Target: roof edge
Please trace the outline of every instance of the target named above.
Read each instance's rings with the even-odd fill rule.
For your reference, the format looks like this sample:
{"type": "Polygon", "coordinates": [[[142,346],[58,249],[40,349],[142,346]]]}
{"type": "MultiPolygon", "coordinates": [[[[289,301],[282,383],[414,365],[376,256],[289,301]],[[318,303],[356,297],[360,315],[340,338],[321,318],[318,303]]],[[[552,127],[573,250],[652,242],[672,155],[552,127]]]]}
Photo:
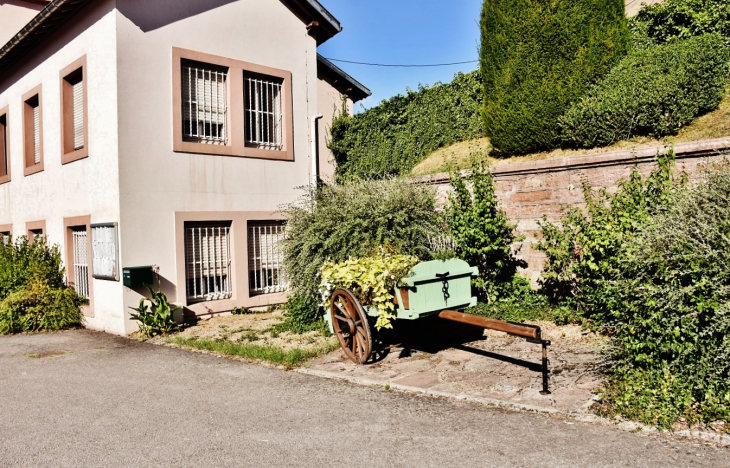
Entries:
{"type": "Polygon", "coordinates": [[[284,3],[298,16],[308,24],[317,23],[316,36],[317,44],[320,45],[342,31],[342,25],[325,7],[320,4],[318,0],[280,0],[284,3]]]}
{"type": "Polygon", "coordinates": [[[342,89],[343,94],[346,94],[354,103],[373,95],[369,89],[324,57],[318,53],[317,55],[318,65],[318,74],[321,72],[325,72],[325,74],[333,75],[340,79],[344,82],[345,86],[334,86],[339,89],[342,89]]]}

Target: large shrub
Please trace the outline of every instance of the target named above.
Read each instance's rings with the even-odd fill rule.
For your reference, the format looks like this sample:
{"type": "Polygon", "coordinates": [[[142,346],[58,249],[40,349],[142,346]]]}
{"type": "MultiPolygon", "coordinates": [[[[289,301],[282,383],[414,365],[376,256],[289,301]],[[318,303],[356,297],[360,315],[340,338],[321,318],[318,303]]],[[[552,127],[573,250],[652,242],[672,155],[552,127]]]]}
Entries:
{"type": "Polygon", "coordinates": [[[66,286],[64,282],[64,271],[58,246],[48,246],[43,238],[30,242],[25,236],[14,241],[0,242],[0,334],[45,330],[57,330],[80,325],[83,319],[79,308],[88,301],[66,286]]]}
{"type": "Polygon", "coordinates": [[[559,143],[558,119],[573,101],[580,97],[587,87],[600,78],[630,49],[630,38],[622,0],[485,0],[481,17],[481,67],[484,89],[484,102],[483,117],[485,132],[494,147],[506,154],[523,154],[553,148],[559,143]]]}
{"type": "Polygon", "coordinates": [[[309,187],[299,201],[282,209],[288,220],[285,244],[285,269],[294,298],[300,295],[310,299],[297,302],[318,301],[322,267],[326,261],[338,263],[353,257],[365,256],[378,246],[388,245],[400,253],[426,259],[429,254],[429,239],[437,229],[434,195],[431,188],[400,179],[386,179],[355,182],[343,185],[324,186],[316,189],[309,187]]]}
{"type": "Polygon", "coordinates": [[[640,47],[664,44],[679,39],[685,39],[710,33],[716,33],[722,36],[726,44],[730,46],[730,3],[725,0],[668,0],[642,8],[630,21],[630,27],[634,37],[635,46],[640,47]]]}
{"type": "Polygon", "coordinates": [[[420,87],[417,92],[409,90],[405,95],[398,95],[382,102],[377,106],[351,117],[343,113],[333,120],[329,145],[337,163],[337,180],[350,180],[360,178],[380,178],[408,173],[430,153],[442,147],[466,140],[481,137],[482,131],[479,116],[482,97],[480,76],[478,71],[466,74],[457,74],[451,83],[420,87]]]}
{"type": "Polygon", "coordinates": [[[717,107],[728,84],[728,49],[718,35],[711,34],[637,51],[620,62],[603,81],[595,85],[578,101],[572,106],[560,120],[563,143],[568,146],[585,147],[605,146],[637,136],[660,137],[673,134],[699,116],[717,107]]]}
{"type": "Polygon", "coordinates": [[[682,416],[691,422],[699,420],[706,422],[730,419],[730,164],[726,161],[716,170],[709,171],[702,182],[674,196],[668,210],[659,214],[629,238],[622,252],[621,272],[615,280],[607,284],[611,299],[609,304],[612,326],[614,375],[608,388],[608,397],[614,410],[650,423],[667,426],[682,416]]]}
{"type": "Polygon", "coordinates": [[[543,218],[541,225],[542,239],[534,247],[546,255],[547,261],[541,276],[542,289],[547,295],[560,302],[565,301],[597,325],[604,324],[606,317],[606,308],[611,295],[606,289],[606,282],[615,279],[621,271],[622,247],[655,214],[666,208],[677,182],[673,173],[674,155],[671,151],[666,155],[658,157],[658,167],[645,179],[635,166],[629,178],[618,182],[618,189],[614,194],[604,189],[595,189],[584,183],[583,190],[586,207],[566,210],[559,224],[554,224],[543,218]]]}

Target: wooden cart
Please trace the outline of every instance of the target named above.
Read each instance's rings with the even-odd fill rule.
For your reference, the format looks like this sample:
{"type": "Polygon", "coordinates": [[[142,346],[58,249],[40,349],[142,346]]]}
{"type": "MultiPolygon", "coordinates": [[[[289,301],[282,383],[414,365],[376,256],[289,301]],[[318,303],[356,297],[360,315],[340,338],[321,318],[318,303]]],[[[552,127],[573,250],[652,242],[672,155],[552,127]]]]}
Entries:
{"type": "MultiPolygon", "coordinates": [[[[395,314],[397,320],[414,320],[431,316],[488,329],[496,330],[524,338],[528,341],[542,346],[542,366],[543,388],[540,394],[549,394],[548,385],[548,369],[547,348],[551,343],[547,340],[542,340],[540,326],[495,320],[463,313],[464,310],[477,304],[477,299],[471,296],[471,279],[478,274],[478,269],[459,259],[451,259],[444,261],[431,261],[421,263],[412,268],[408,275],[394,291],[396,307],[395,314]]],[[[373,346],[373,336],[371,330],[371,324],[379,313],[376,307],[361,305],[353,293],[346,289],[336,289],[333,294],[330,303],[330,313],[324,315],[331,332],[336,335],[345,354],[353,361],[359,364],[365,364],[370,358],[373,346]]]]}

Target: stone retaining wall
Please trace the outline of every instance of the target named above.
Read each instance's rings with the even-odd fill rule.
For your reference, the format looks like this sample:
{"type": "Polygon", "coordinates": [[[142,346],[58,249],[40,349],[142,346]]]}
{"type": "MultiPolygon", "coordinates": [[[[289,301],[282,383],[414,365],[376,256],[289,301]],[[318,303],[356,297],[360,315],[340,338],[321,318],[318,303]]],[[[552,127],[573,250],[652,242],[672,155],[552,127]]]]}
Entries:
{"type": "MultiPolygon", "coordinates": [[[[617,181],[627,177],[635,163],[645,176],[655,167],[657,154],[664,154],[670,148],[663,146],[653,146],[634,150],[497,165],[492,167],[499,199],[502,207],[513,222],[517,223],[517,232],[527,239],[515,248],[520,249],[518,256],[528,263],[526,273],[535,285],[544,264],[545,257],[530,246],[540,235],[538,222],[544,216],[553,221],[558,221],[564,208],[584,205],[581,186],[584,181],[594,187],[603,187],[615,191],[617,181]]],[[[698,168],[710,160],[721,157],[730,147],[730,137],[675,144],[676,173],[683,171],[695,178],[699,175],[698,168]]],[[[437,186],[440,202],[444,202],[450,189],[448,172],[417,178],[420,180],[437,186]]]]}

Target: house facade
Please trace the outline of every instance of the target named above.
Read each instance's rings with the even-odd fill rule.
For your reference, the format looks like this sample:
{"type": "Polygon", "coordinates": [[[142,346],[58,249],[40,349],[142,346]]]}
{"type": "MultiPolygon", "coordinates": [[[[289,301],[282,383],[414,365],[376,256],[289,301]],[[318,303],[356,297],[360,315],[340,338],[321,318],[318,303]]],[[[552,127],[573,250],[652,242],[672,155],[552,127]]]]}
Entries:
{"type": "Polygon", "coordinates": [[[237,307],[255,307],[284,302],[286,290],[278,245],[284,222],[276,208],[297,199],[301,192],[297,188],[333,174],[332,160],[325,143],[327,127],[344,98],[350,113],[354,102],[369,96],[369,90],[316,53],[318,46],[341,31],[341,24],[316,0],[33,0],[0,1],[0,40],[8,41],[0,50],[0,234],[44,236],[49,243],[61,245],[69,284],[90,300],[84,311],[88,327],[124,335],[137,329],[127,313],[147,291],[141,284],[153,280],[189,317],[223,313],[237,307]]]}

